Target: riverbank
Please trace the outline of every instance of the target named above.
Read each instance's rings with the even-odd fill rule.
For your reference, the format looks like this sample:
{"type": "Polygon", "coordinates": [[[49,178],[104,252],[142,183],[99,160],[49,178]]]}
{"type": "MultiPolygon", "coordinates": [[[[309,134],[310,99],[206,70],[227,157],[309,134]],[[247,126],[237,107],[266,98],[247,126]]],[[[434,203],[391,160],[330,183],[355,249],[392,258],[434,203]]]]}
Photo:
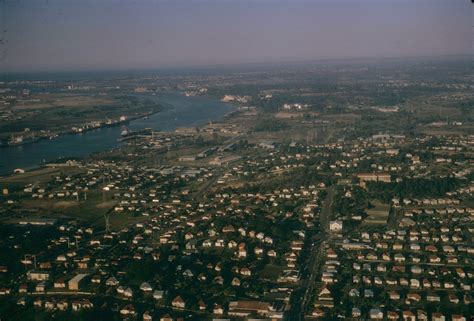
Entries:
{"type": "Polygon", "coordinates": [[[45,135],[36,136],[32,138],[22,142],[13,144],[1,142],[0,144],[0,148],[4,148],[21,146],[25,145],[32,144],[39,142],[43,140],[51,140],[62,136],[80,134],[99,129],[103,128],[119,126],[128,124],[132,121],[146,117],[149,117],[153,115],[162,111],[162,109],[157,109],[159,110],[154,110],[147,113],[142,114],[134,116],[125,116],[128,117],[124,120],[119,120],[115,122],[109,123],[106,121],[97,126],[93,127],[80,127],[80,131],[71,130],[51,132],[45,135]]]}
{"type": "MultiPolygon", "coordinates": [[[[12,146],[0,149],[0,175],[10,175],[16,168],[29,169],[60,159],[75,158],[82,158],[94,153],[120,147],[122,143],[117,140],[122,136],[120,126],[95,128],[82,133],[59,136],[52,140],[44,139],[32,144],[17,146],[12,146]]],[[[133,131],[148,128],[158,131],[173,131],[177,128],[184,127],[196,127],[208,122],[222,119],[235,110],[234,106],[206,97],[187,97],[174,93],[166,95],[147,97],[160,106],[160,110],[147,116],[141,115],[129,119],[128,127],[133,131]]]]}

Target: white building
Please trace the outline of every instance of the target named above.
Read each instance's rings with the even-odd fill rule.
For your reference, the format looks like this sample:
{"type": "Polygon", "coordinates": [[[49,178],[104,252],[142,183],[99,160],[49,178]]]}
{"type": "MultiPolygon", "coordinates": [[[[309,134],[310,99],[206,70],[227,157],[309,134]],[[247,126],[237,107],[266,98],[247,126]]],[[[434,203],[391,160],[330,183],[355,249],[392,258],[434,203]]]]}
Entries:
{"type": "Polygon", "coordinates": [[[338,232],[342,231],[343,227],[343,222],[339,220],[335,220],[337,221],[330,221],[329,227],[330,231],[334,232],[338,232]]]}

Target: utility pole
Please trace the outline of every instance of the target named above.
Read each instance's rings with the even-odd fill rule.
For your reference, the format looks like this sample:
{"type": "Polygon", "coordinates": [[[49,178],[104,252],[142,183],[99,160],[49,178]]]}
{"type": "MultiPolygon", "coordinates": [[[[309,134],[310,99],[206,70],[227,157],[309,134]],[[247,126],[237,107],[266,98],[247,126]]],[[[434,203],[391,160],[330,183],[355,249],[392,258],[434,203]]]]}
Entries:
{"type": "Polygon", "coordinates": [[[106,233],[110,233],[109,215],[107,212],[104,216],[105,218],[105,229],[106,233]]]}
{"type": "Polygon", "coordinates": [[[79,245],[78,236],[77,235],[73,236],[75,237],[76,249],[78,249],[79,245]]]}

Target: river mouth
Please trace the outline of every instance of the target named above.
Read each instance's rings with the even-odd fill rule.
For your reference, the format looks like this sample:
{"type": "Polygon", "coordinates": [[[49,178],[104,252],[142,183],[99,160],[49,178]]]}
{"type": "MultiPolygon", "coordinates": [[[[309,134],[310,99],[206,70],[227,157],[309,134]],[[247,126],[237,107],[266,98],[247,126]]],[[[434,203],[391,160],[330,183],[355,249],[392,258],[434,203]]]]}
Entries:
{"type": "MultiPolygon", "coordinates": [[[[122,146],[119,140],[121,136],[121,126],[99,128],[83,133],[60,136],[51,140],[42,140],[38,142],[19,146],[13,146],[0,149],[0,175],[5,176],[13,173],[14,169],[21,168],[26,170],[41,166],[42,164],[64,158],[82,158],[95,153],[122,146]]],[[[137,130],[148,128],[159,131],[172,131],[181,127],[194,127],[220,119],[230,112],[236,109],[232,106],[213,98],[198,96],[186,96],[179,94],[173,93],[159,96],[149,95],[149,98],[164,106],[163,110],[147,117],[130,121],[127,126],[132,130],[137,130]]]]}

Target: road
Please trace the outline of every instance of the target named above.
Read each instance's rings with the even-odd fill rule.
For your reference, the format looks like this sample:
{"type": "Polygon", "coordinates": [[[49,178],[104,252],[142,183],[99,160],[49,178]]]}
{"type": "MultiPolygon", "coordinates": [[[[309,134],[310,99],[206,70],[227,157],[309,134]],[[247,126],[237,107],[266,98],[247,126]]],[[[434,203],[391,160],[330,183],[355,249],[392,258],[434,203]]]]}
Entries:
{"type": "Polygon", "coordinates": [[[319,274],[322,261],[323,261],[325,248],[327,244],[327,239],[329,235],[329,225],[332,215],[332,206],[334,201],[335,191],[335,187],[331,186],[326,190],[327,192],[326,198],[324,199],[322,208],[320,214],[319,221],[321,229],[318,240],[313,245],[309,261],[307,274],[309,274],[307,279],[302,282],[306,287],[301,304],[301,314],[299,320],[304,320],[306,312],[308,310],[311,303],[311,297],[315,290],[317,279],[316,279],[319,274]]]}

